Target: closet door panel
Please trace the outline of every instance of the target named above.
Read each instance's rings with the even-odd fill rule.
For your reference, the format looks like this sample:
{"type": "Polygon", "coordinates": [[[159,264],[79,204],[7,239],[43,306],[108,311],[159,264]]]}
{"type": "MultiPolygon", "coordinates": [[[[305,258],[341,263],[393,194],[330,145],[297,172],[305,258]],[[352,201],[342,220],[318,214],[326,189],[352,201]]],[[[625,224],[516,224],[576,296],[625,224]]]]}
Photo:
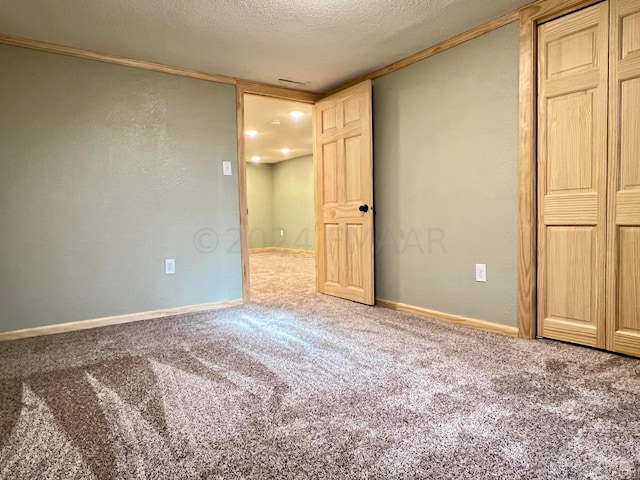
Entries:
{"type": "Polygon", "coordinates": [[[538,334],[545,337],[603,348],[605,343],[606,194],[608,89],[608,4],[604,2],[539,26],[538,175],[539,226],[538,299],[538,334]]]}
{"type": "Polygon", "coordinates": [[[612,0],[610,20],[611,37],[610,76],[610,147],[608,221],[607,304],[607,349],[640,357],[640,0],[612,0]]]}

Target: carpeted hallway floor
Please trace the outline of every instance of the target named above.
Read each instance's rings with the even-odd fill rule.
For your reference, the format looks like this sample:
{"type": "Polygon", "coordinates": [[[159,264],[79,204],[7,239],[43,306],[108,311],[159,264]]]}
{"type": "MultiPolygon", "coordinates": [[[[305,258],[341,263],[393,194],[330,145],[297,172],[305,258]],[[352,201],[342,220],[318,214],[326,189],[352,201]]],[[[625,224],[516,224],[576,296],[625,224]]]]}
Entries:
{"type": "Polygon", "coordinates": [[[262,253],[252,258],[254,303],[225,310],[46,337],[0,343],[0,479],[289,479],[326,478],[345,479],[636,479],[640,478],[640,360],[547,341],[523,341],[471,330],[392,311],[368,307],[313,293],[313,258],[262,253]]]}

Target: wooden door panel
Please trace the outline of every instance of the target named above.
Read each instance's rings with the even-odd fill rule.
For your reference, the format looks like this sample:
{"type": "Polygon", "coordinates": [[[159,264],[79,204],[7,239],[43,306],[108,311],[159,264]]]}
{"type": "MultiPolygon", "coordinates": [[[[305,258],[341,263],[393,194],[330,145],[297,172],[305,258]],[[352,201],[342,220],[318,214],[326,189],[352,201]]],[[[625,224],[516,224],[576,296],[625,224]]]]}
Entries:
{"type": "Polygon", "coordinates": [[[547,230],[547,264],[546,269],[548,274],[547,317],[589,323],[593,324],[591,294],[594,288],[594,254],[593,247],[596,239],[594,227],[572,228],[564,228],[555,227],[547,230]]]}
{"type": "Polygon", "coordinates": [[[619,329],[635,332],[640,332],[640,227],[623,227],[619,229],[619,293],[618,297],[619,315],[619,329]]]}
{"type": "Polygon", "coordinates": [[[622,40],[621,57],[623,60],[633,56],[640,55],[640,12],[633,13],[622,16],[621,35],[622,40]]]}
{"type": "Polygon", "coordinates": [[[609,135],[614,140],[610,144],[608,223],[608,247],[607,296],[610,300],[607,307],[607,349],[640,357],[640,107],[640,0],[612,0],[610,19],[611,36],[610,121],[609,135]]]}
{"type": "Polygon", "coordinates": [[[325,268],[326,282],[335,284],[336,286],[340,285],[340,259],[341,229],[339,224],[324,224],[325,234],[325,239],[324,243],[325,247],[325,268]]]}
{"type": "Polygon", "coordinates": [[[621,87],[621,97],[620,101],[621,105],[620,126],[620,176],[621,190],[640,190],[640,164],[638,156],[640,149],[640,115],[637,113],[640,108],[640,77],[622,82],[621,87]]]}
{"type": "Polygon", "coordinates": [[[338,151],[337,142],[330,142],[332,143],[323,144],[322,147],[324,162],[322,172],[323,179],[324,199],[325,204],[336,204],[339,202],[338,151]]]}
{"type": "Polygon", "coordinates": [[[626,225],[640,225],[640,196],[635,191],[619,191],[615,197],[616,198],[615,215],[615,219],[614,223],[619,226],[626,225]]]}
{"type": "Polygon", "coordinates": [[[361,256],[363,238],[362,231],[363,228],[361,224],[346,224],[347,240],[346,242],[347,252],[346,251],[348,265],[347,274],[347,287],[359,289],[364,288],[363,274],[362,267],[363,260],[361,256]]]}
{"type": "Polygon", "coordinates": [[[548,164],[548,185],[547,193],[572,193],[576,191],[594,192],[593,178],[592,173],[598,169],[594,162],[601,160],[594,153],[593,137],[594,133],[594,98],[594,90],[590,90],[553,98],[547,99],[547,158],[552,159],[548,164]]]}
{"type": "Polygon", "coordinates": [[[345,203],[357,203],[358,206],[367,203],[362,197],[362,181],[366,179],[366,175],[362,172],[368,168],[367,162],[363,158],[361,147],[361,136],[356,136],[345,140],[346,197],[345,203]]]}
{"type": "Polygon", "coordinates": [[[545,225],[593,225],[597,223],[599,208],[599,201],[598,194],[594,192],[586,195],[582,194],[577,195],[572,194],[553,196],[549,196],[545,198],[543,216],[545,225]]]}
{"type": "Polygon", "coordinates": [[[373,275],[373,183],[372,158],[371,82],[368,81],[318,102],[315,108],[316,140],[316,209],[317,233],[317,287],[319,292],[333,295],[371,305],[375,303],[373,275]],[[368,209],[359,210],[365,204],[368,209]]]}
{"type": "Polygon", "coordinates": [[[324,134],[331,133],[336,130],[337,122],[337,110],[335,106],[332,106],[322,110],[321,115],[321,132],[324,134]]]}
{"type": "MultiPolygon", "coordinates": [[[[586,31],[578,32],[574,34],[563,36],[547,44],[547,79],[555,79],[564,76],[573,75],[579,72],[597,67],[598,56],[596,55],[597,49],[596,28],[591,28],[586,31]]],[[[567,26],[563,26],[563,29],[568,28],[570,29],[577,28],[573,23],[567,26]]]]}
{"type": "Polygon", "coordinates": [[[539,26],[539,85],[538,160],[539,210],[538,333],[542,336],[599,347],[605,347],[605,301],[607,156],[608,8],[605,2],[539,26]]]}
{"type": "Polygon", "coordinates": [[[361,121],[362,117],[362,99],[358,96],[353,96],[355,97],[345,100],[344,105],[344,126],[348,128],[349,127],[355,124],[356,125],[361,121]]]}
{"type": "Polygon", "coordinates": [[[596,341],[593,340],[598,338],[598,329],[591,324],[581,324],[571,321],[561,319],[549,318],[545,320],[544,333],[545,338],[555,339],[587,346],[600,348],[596,341]]]}

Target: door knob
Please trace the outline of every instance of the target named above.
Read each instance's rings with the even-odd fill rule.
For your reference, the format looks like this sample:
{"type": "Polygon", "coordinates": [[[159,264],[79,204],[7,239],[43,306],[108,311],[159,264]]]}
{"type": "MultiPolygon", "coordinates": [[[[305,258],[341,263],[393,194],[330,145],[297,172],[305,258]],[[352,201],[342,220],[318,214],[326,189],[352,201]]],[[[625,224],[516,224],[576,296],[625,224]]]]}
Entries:
{"type": "Polygon", "coordinates": [[[365,204],[366,205],[361,205],[358,210],[364,213],[368,212],[369,208],[369,206],[365,204]]]}

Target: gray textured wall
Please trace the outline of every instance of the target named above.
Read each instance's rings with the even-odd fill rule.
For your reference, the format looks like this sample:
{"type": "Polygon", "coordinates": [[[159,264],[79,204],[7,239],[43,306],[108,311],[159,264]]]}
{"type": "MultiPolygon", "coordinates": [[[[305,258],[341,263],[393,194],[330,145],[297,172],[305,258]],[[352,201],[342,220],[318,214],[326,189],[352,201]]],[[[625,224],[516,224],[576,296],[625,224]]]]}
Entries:
{"type": "Polygon", "coordinates": [[[248,236],[250,248],[256,248],[273,247],[274,243],[273,228],[274,230],[273,191],[273,170],[274,166],[271,164],[257,164],[247,162],[246,167],[247,197],[247,201],[249,213],[248,218],[248,236]]]}
{"type": "Polygon", "coordinates": [[[0,328],[4,331],[114,315],[241,298],[237,170],[235,87],[0,45],[0,328]],[[177,275],[164,275],[164,258],[176,258],[177,275]],[[234,176],[222,176],[222,161],[233,161],[234,176]]]}
{"type": "Polygon", "coordinates": [[[517,298],[518,186],[518,25],[512,24],[374,81],[374,155],[376,222],[376,297],[459,315],[515,326],[517,298]],[[475,283],[475,263],[487,263],[488,283],[475,283]]]}
{"type": "Polygon", "coordinates": [[[314,182],[313,155],[309,155],[286,161],[280,162],[274,165],[274,228],[277,230],[281,229],[285,231],[285,237],[276,236],[274,240],[280,247],[314,251],[315,245],[314,182]]]}

